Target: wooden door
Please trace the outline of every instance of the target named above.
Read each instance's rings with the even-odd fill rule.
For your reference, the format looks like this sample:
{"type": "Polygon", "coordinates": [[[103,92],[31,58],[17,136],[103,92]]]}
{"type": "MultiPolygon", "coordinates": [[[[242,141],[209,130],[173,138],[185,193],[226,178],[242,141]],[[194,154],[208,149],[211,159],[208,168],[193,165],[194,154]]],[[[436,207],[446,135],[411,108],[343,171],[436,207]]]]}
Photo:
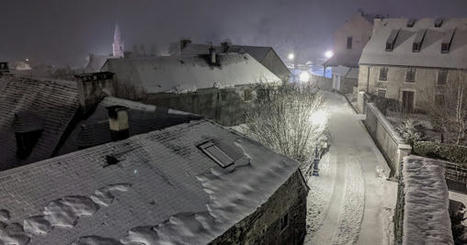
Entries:
{"type": "Polygon", "coordinates": [[[410,113],[412,113],[414,108],[414,91],[403,91],[402,98],[402,106],[403,112],[410,113]]]}

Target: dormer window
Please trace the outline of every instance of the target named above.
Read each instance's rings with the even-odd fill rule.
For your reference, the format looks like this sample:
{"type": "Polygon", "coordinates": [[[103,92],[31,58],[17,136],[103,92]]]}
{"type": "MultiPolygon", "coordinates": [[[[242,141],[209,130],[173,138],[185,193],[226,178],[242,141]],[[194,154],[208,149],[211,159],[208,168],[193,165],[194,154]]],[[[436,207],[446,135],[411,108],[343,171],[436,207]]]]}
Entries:
{"type": "Polygon", "coordinates": [[[43,130],[42,119],[37,115],[31,112],[19,112],[15,113],[14,122],[14,127],[16,140],[17,150],[17,157],[20,159],[25,159],[31,154],[34,147],[38,141],[41,136],[43,130]]]}
{"type": "Polygon", "coordinates": [[[445,20],[441,18],[437,18],[439,19],[436,19],[434,23],[434,27],[439,28],[441,27],[444,21],[445,20]]]}
{"type": "Polygon", "coordinates": [[[400,31],[400,29],[396,29],[398,30],[392,30],[387,40],[386,45],[386,51],[391,51],[393,50],[398,36],[400,31]]]}
{"type": "Polygon", "coordinates": [[[416,21],[416,19],[409,19],[407,23],[407,27],[410,28],[411,28],[415,25],[416,21]]]}
{"type": "Polygon", "coordinates": [[[441,48],[441,53],[449,53],[453,38],[456,31],[456,29],[453,29],[446,32],[444,37],[442,41],[441,48]]]}
{"type": "Polygon", "coordinates": [[[413,43],[412,51],[415,52],[420,52],[424,39],[426,35],[427,30],[426,29],[422,29],[417,32],[415,39],[413,43]]]}

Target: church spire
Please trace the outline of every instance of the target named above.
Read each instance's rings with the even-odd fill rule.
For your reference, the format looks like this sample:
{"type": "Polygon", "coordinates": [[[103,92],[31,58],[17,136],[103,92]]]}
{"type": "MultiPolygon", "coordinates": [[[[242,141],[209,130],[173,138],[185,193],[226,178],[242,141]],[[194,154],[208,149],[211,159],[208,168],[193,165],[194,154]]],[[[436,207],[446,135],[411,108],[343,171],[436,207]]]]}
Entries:
{"type": "Polygon", "coordinates": [[[123,57],[124,55],[124,45],[122,40],[121,39],[121,34],[120,29],[118,24],[116,24],[115,27],[114,35],[113,50],[113,56],[116,57],[123,57]]]}

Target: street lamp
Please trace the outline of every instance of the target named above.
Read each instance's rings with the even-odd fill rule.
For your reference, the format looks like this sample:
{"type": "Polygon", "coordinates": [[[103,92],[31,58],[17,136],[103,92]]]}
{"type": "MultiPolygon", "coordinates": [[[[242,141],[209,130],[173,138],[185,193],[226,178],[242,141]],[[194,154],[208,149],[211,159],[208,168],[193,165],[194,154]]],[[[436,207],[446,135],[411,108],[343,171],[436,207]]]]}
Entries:
{"type": "Polygon", "coordinates": [[[325,55],[325,57],[329,59],[330,58],[334,56],[334,52],[331,50],[327,50],[324,55],[325,55]]]}
{"type": "Polygon", "coordinates": [[[294,53],[289,53],[288,56],[288,60],[293,61],[295,57],[294,53]]]}
{"type": "Polygon", "coordinates": [[[302,82],[308,82],[310,78],[310,74],[306,71],[302,71],[299,76],[299,81],[302,82]]]}

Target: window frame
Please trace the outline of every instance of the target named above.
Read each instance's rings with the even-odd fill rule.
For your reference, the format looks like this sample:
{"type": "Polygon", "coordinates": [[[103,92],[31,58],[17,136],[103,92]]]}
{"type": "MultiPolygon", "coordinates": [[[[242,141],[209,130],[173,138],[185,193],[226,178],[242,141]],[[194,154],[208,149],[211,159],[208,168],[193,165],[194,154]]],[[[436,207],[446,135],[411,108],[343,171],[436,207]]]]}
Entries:
{"type": "Polygon", "coordinates": [[[408,83],[412,84],[416,82],[416,68],[414,67],[409,67],[408,69],[407,67],[405,79],[405,83],[408,83]],[[408,80],[410,79],[408,78],[412,78],[414,80],[408,80]],[[410,75],[410,77],[409,76],[409,74],[412,74],[414,75],[410,75]]]}
{"type": "Polygon", "coordinates": [[[437,74],[437,78],[436,85],[442,86],[446,85],[448,81],[448,77],[449,71],[446,69],[440,69],[442,70],[438,70],[437,74]],[[444,80],[441,84],[440,82],[440,78],[442,73],[445,73],[444,78],[444,80]]]}
{"type": "Polygon", "coordinates": [[[353,47],[353,36],[347,36],[347,40],[346,47],[348,49],[352,49],[353,47]]]}
{"type": "Polygon", "coordinates": [[[379,97],[386,98],[387,90],[386,88],[378,88],[376,92],[378,93],[376,95],[379,97]],[[380,96],[380,91],[384,91],[384,96],[380,96]]]}
{"type": "Polygon", "coordinates": [[[384,81],[384,82],[388,81],[388,77],[389,69],[388,67],[380,67],[379,70],[378,80],[380,81],[384,81]],[[381,78],[383,78],[382,73],[383,75],[383,70],[385,70],[384,75],[385,73],[384,79],[381,78]]]}

